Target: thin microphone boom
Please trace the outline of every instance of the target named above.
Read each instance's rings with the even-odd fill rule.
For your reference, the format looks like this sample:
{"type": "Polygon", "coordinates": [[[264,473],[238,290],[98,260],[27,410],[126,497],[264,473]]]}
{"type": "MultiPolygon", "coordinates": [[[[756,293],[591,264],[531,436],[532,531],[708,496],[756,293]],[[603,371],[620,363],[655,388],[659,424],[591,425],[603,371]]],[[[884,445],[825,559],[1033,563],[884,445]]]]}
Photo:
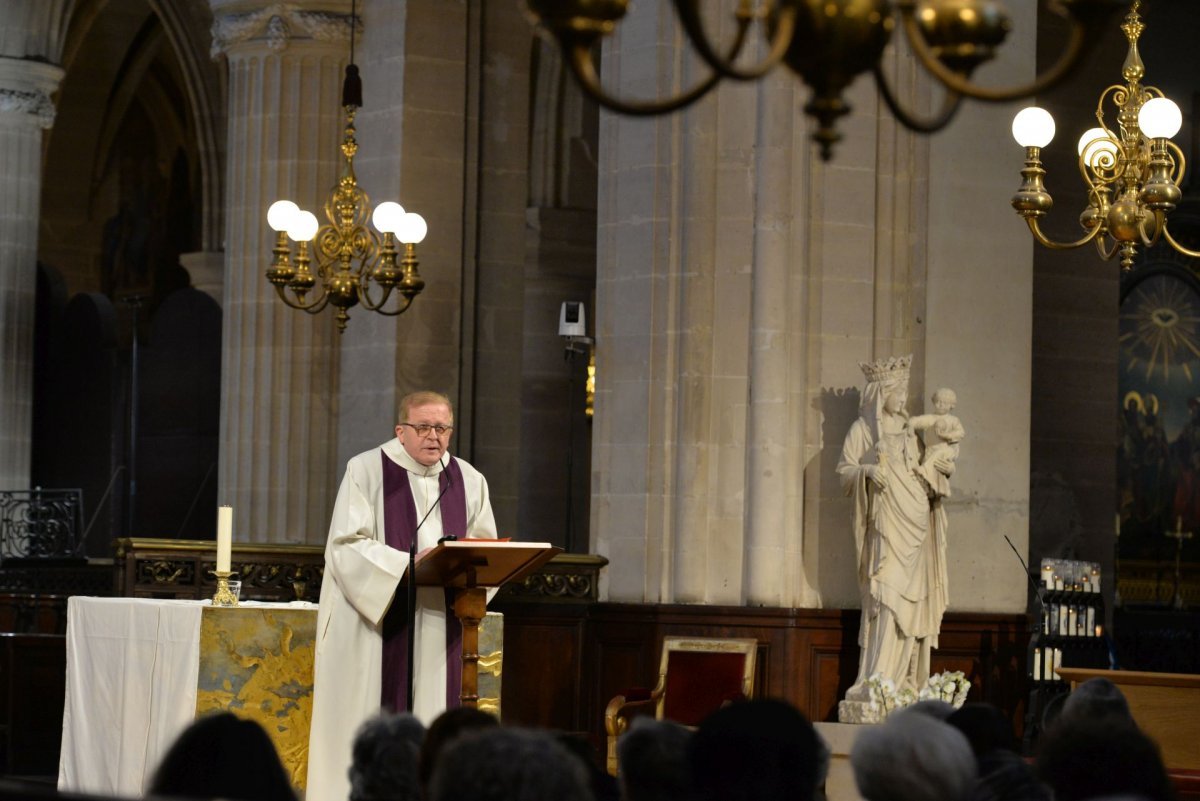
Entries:
{"type": "Polygon", "coordinates": [[[419,522],[414,532],[413,542],[415,543],[417,533],[428,518],[434,509],[438,507],[441,499],[449,488],[452,481],[452,474],[447,470],[448,464],[448,459],[446,464],[442,464],[440,457],[438,463],[442,466],[443,470],[446,474],[447,480],[446,484],[440,491],[436,499],[419,522]]]}
{"type": "Polygon", "coordinates": [[[1045,604],[1042,595],[1042,589],[1034,579],[1025,561],[1007,534],[1003,534],[1004,538],[1009,545],[1022,567],[1024,573],[1034,591],[1034,594],[1037,599],[1041,613],[1041,618],[1045,619],[1045,604]]]}
{"type": "Polygon", "coordinates": [[[452,474],[447,470],[449,456],[444,466],[440,457],[438,462],[446,476],[447,480],[435,500],[418,523],[411,538],[409,551],[408,614],[408,664],[407,687],[407,711],[412,715],[414,704],[415,648],[416,594],[415,563],[419,531],[434,509],[439,507],[441,499],[449,488],[452,481],[452,474]]]}

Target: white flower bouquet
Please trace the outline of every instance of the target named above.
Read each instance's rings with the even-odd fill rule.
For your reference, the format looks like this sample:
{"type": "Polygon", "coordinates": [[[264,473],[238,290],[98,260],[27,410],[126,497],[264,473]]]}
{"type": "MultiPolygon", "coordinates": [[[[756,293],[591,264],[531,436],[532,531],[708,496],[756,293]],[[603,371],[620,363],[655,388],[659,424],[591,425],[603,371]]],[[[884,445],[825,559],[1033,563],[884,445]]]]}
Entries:
{"type": "Polygon", "coordinates": [[[960,708],[965,701],[971,685],[962,671],[947,671],[937,674],[931,675],[918,694],[918,700],[940,700],[951,704],[956,708],[960,708]]]}
{"type": "Polygon", "coordinates": [[[896,711],[921,700],[939,700],[949,703],[957,708],[962,706],[966,699],[971,683],[961,671],[948,671],[931,676],[916,694],[910,689],[897,690],[893,681],[879,674],[872,675],[866,682],[869,699],[866,718],[863,722],[880,722],[896,711]]]}

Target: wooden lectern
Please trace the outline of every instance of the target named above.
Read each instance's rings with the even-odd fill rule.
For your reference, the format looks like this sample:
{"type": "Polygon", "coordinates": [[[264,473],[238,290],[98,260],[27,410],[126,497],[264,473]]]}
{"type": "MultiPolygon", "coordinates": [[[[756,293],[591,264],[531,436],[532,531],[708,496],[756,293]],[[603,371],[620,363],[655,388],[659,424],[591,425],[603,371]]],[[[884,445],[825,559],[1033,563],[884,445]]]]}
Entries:
{"type": "Polygon", "coordinates": [[[492,540],[448,540],[417,556],[414,574],[418,586],[439,586],[454,590],[453,612],[462,624],[462,676],[460,699],[461,705],[476,708],[478,701],[478,644],[480,623],[486,613],[487,590],[521,578],[537,569],[563,550],[548,543],[519,542],[492,540]]]}

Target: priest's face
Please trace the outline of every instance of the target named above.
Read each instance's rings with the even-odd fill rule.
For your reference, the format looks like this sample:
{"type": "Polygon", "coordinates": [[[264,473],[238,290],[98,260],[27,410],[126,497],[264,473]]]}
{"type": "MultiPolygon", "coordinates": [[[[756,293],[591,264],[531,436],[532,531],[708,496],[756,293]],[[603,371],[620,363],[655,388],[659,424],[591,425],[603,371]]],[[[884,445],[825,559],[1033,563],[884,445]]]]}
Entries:
{"type": "Polygon", "coordinates": [[[405,450],[414,460],[427,467],[439,463],[447,449],[452,434],[453,416],[449,407],[440,403],[412,406],[408,409],[407,418],[395,427],[396,434],[405,450]]]}

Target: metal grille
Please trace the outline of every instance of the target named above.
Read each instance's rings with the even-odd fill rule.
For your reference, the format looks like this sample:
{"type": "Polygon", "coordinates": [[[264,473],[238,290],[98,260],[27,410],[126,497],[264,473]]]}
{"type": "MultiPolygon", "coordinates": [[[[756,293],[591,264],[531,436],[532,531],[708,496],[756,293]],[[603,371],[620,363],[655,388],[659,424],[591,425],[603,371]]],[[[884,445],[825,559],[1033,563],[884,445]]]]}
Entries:
{"type": "Polygon", "coordinates": [[[13,559],[57,559],[81,556],[82,491],[78,489],[47,489],[35,488],[27,490],[0,490],[0,564],[13,559]]]}

